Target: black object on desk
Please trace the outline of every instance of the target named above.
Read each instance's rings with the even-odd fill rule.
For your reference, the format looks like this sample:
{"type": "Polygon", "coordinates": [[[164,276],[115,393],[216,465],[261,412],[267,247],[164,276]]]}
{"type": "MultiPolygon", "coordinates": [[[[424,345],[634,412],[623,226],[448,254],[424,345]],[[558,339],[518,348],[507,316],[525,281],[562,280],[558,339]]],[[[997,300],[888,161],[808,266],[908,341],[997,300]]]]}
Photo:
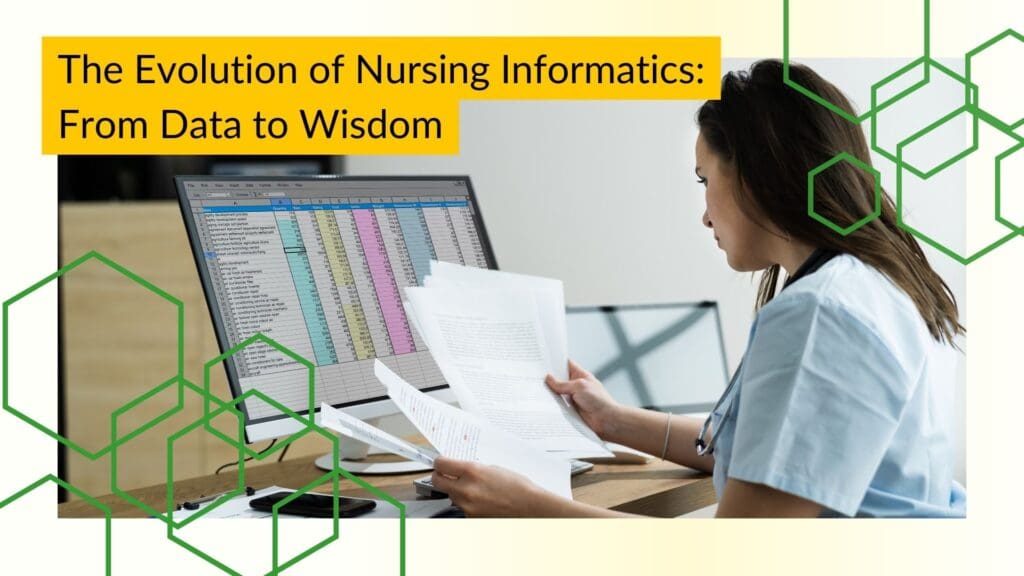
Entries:
{"type": "MultiPolygon", "coordinates": [[[[334,514],[333,510],[334,500],[333,496],[320,494],[309,493],[300,495],[279,508],[279,513],[311,517],[332,518],[334,514]]],[[[374,500],[346,497],[338,497],[339,518],[350,518],[359,516],[372,510],[377,506],[374,500]]],[[[248,505],[254,509],[271,513],[274,505],[292,495],[295,492],[283,491],[251,500],[248,505]]]]}

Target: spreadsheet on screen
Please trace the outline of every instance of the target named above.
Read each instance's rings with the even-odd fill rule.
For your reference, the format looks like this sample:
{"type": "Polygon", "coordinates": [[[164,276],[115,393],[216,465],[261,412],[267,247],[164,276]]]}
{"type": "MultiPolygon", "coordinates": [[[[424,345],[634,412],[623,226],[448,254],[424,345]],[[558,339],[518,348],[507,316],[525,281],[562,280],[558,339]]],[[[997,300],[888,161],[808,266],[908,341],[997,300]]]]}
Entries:
{"type": "MultiPolygon", "coordinates": [[[[421,285],[432,259],[485,268],[494,266],[466,178],[439,179],[204,179],[196,177],[181,181],[187,201],[186,219],[193,228],[193,242],[198,241],[211,310],[220,323],[226,349],[260,332],[314,363],[316,399],[339,407],[386,396],[383,388],[373,375],[373,360],[377,357],[420,390],[446,385],[444,378],[404,312],[402,287],[421,285]]],[[[255,387],[295,411],[308,406],[308,370],[295,360],[260,342],[245,348],[233,358],[241,394],[255,387]]],[[[280,416],[280,412],[263,402],[246,402],[249,422],[280,416]]]]}

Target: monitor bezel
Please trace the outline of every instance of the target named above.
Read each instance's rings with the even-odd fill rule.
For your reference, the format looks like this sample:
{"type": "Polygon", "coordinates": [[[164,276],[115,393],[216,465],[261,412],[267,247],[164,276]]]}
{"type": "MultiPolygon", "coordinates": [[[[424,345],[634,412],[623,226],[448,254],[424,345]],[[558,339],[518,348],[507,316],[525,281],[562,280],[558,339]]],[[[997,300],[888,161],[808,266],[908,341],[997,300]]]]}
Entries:
{"type": "MultiPolygon", "coordinates": [[[[465,185],[474,222],[477,228],[488,269],[498,269],[492,246],[482,216],[482,212],[469,175],[399,175],[393,176],[379,175],[250,176],[180,175],[174,178],[181,212],[195,264],[199,274],[204,296],[214,329],[219,349],[222,354],[231,348],[222,319],[221,311],[215,297],[211,279],[205,265],[203,251],[189,203],[185,183],[197,181],[237,182],[242,181],[369,181],[462,181],[465,185]]],[[[246,405],[243,401],[235,407],[243,414],[245,439],[247,444],[262,440],[284,436],[303,429],[301,423],[287,416],[260,419],[254,423],[250,418],[246,405]]],[[[397,409],[387,396],[334,406],[364,420],[397,413],[397,409]]],[[[224,367],[232,399],[236,399],[242,394],[237,370],[233,358],[229,357],[221,363],[224,367]]],[[[443,401],[453,402],[455,397],[447,383],[439,386],[422,389],[443,401]]],[[[294,411],[300,415],[308,414],[308,409],[294,411]]],[[[315,408],[316,422],[320,420],[319,409],[315,408]]]]}
{"type": "MultiPolygon", "coordinates": [[[[727,386],[731,376],[729,371],[724,336],[718,302],[709,300],[702,301],[646,303],[636,304],[576,306],[566,306],[567,318],[570,314],[599,312],[605,315],[633,311],[690,308],[711,308],[714,315],[719,344],[725,386],[727,386]]],[[[670,412],[674,414],[701,413],[707,412],[713,409],[715,401],[705,403],[689,404],[655,405],[641,406],[641,408],[663,412],[670,412]]]]}

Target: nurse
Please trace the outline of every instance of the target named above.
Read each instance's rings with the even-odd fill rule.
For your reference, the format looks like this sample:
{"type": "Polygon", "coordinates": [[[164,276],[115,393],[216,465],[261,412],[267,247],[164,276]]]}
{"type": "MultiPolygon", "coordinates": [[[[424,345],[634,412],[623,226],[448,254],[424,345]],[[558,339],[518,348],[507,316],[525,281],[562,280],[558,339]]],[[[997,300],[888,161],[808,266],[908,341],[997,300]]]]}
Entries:
{"type": "MultiPolygon", "coordinates": [[[[706,427],[702,420],[628,407],[615,402],[591,373],[571,362],[569,380],[546,379],[552,390],[570,397],[585,421],[600,437],[713,474],[720,516],[788,516],[963,517],[966,494],[953,479],[952,390],[942,385],[941,360],[964,332],[952,292],[928,263],[916,239],[898,227],[895,209],[887,194],[881,196],[881,214],[845,237],[807,216],[807,173],[843,151],[870,165],[869,153],[862,130],[783,84],[781,62],[768,60],[723,78],[721,100],[705,102],[697,114],[696,176],[705,189],[706,208],[702,219],[735,271],[761,271],[755,316],[743,361],[706,427]]],[[[513,471],[440,457],[432,481],[470,516],[622,516],[616,512],[564,499],[543,490],[513,471]]],[[[874,210],[874,176],[849,162],[839,162],[815,177],[815,212],[841,226],[849,226],[874,210]]],[[[846,96],[807,67],[792,64],[790,78],[853,114],[846,96]]]]}

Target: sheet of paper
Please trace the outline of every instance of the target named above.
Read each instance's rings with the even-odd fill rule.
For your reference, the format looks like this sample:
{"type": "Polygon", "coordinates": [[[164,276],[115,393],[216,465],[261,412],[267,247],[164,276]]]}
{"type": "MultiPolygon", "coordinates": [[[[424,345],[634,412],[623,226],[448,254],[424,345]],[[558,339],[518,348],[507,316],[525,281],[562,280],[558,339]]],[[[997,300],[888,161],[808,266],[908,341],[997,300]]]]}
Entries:
{"type": "Polygon", "coordinates": [[[388,391],[388,395],[424,436],[445,456],[502,467],[523,475],[539,486],[560,496],[571,499],[570,467],[568,461],[542,452],[474,415],[444,403],[421,392],[390,370],[378,360],[374,365],[375,374],[388,391]]]}
{"type": "Polygon", "coordinates": [[[474,289],[447,285],[443,281],[437,286],[406,288],[406,295],[425,341],[462,407],[541,450],[558,453],[564,458],[605,457],[611,456],[594,432],[587,427],[576,411],[544,383],[545,375],[552,370],[535,302],[529,290],[474,289]]]}
{"type": "Polygon", "coordinates": [[[568,378],[567,331],[565,317],[564,287],[561,280],[479,268],[432,260],[430,266],[430,276],[425,279],[424,286],[431,286],[429,282],[439,280],[466,287],[526,290],[532,293],[536,304],[553,373],[556,377],[564,380],[568,378]]]}
{"type": "Polygon", "coordinates": [[[438,454],[430,448],[417,446],[368,424],[323,402],[320,411],[321,425],[336,431],[349,437],[386,451],[429,466],[433,466],[433,460],[438,454]]]}

